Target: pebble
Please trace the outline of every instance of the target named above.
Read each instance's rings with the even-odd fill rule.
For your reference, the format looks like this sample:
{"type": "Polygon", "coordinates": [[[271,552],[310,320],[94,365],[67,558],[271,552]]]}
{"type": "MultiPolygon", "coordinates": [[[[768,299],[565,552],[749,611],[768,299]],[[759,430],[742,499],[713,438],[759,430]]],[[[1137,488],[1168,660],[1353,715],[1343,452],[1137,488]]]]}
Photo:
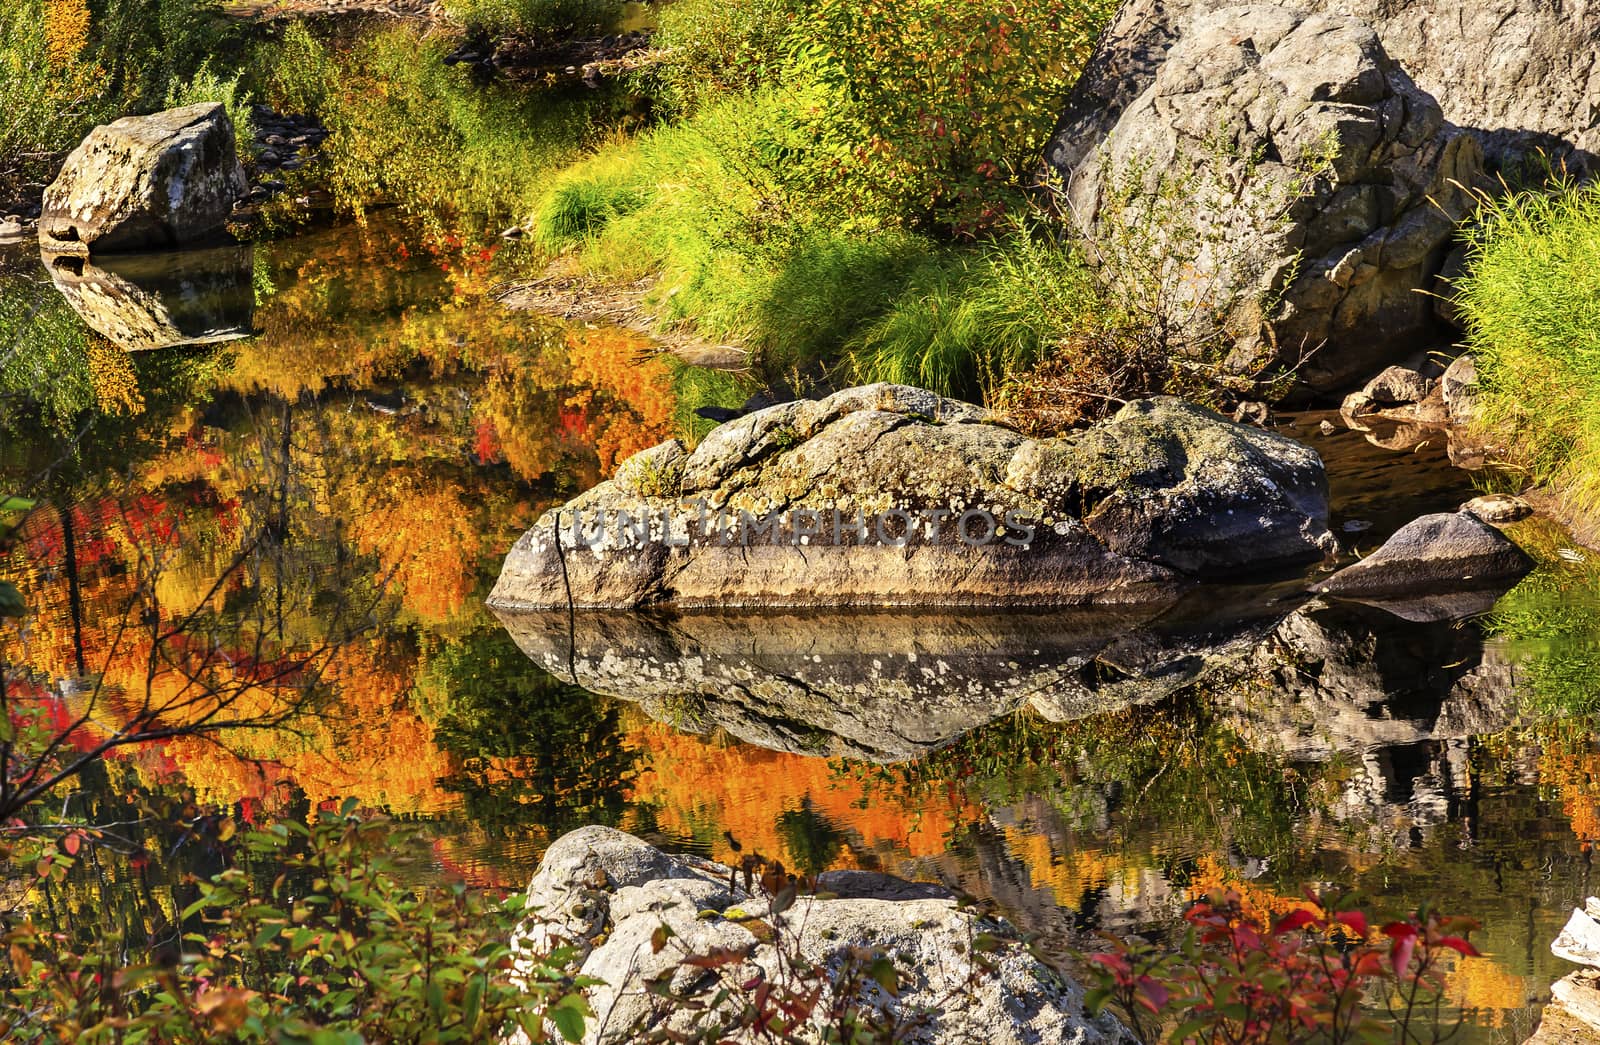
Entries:
{"type": "Polygon", "coordinates": [[[1340,428],[1335,423],[1328,419],[1323,419],[1319,425],[1319,432],[1325,436],[1331,436],[1337,432],[1340,428]]]}

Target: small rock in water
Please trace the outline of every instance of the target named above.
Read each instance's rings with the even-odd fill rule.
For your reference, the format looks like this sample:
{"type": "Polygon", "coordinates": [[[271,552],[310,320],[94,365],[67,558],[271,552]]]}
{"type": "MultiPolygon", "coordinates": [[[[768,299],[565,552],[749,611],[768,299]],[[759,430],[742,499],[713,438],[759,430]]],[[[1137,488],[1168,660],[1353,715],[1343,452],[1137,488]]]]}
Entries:
{"type": "Polygon", "coordinates": [[[1339,427],[1330,420],[1326,418],[1320,422],[1318,427],[1320,433],[1324,436],[1330,436],[1339,431],[1339,427]]]}
{"type": "Polygon", "coordinates": [[[1527,517],[1533,513],[1533,508],[1523,499],[1507,494],[1487,494],[1473,499],[1461,505],[1461,510],[1472,514],[1488,523],[1497,525],[1514,522],[1527,517]]]}
{"type": "Polygon", "coordinates": [[[1426,515],[1402,527],[1383,546],[1361,561],[1345,568],[1312,589],[1316,592],[1358,599],[1413,599],[1436,594],[1508,588],[1533,569],[1533,561],[1508,538],[1473,514],[1460,512],[1426,515]]]}
{"type": "Polygon", "coordinates": [[[23,227],[19,222],[12,220],[6,220],[0,223],[0,239],[9,239],[23,236],[25,231],[23,227]]]}
{"type": "Polygon", "coordinates": [[[1354,519],[1345,522],[1341,528],[1344,532],[1351,533],[1365,532],[1373,527],[1373,523],[1366,520],[1358,520],[1354,519]]]}
{"type": "Polygon", "coordinates": [[[257,162],[263,166],[271,166],[279,164],[281,160],[280,155],[275,151],[271,149],[266,149],[257,155],[257,162]]]}
{"type": "Polygon", "coordinates": [[[1398,366],[1391,366],[1372,379],[1363,390],[1370,401],[1380,405],[1401,405],[1420,402],[1427,397],[1432,388],[1432,383],[1417,371],[1398,366]]]}

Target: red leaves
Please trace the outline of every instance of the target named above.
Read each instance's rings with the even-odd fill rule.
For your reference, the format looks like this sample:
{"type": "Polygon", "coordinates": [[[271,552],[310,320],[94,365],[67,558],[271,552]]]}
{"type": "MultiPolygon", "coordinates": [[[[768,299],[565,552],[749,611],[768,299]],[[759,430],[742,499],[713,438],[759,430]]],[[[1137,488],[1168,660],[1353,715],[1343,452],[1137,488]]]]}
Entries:
{"type": "Polygon", "coordinates": [[[1479,953],[1466,937],[1476,923],[1423,913],[1385,923],[1376,935],[1366,914],[1308,892],[1309,904],[1287,912],[1270,925],[1245,905],[1238,893],[1230,891],[1195,904],[1185,913],[1190,932],[1176,954],[1162,952],[1147,943],[1114,941],[1112,952],[1087,957],[1097,985],[1091,993],[1091,1012],[1113,999],[1133,1024],[1154,1015],[1158,1024],[1178,1020],[1169,1037],[1173,1042],[1230,1042],[1236,1045],[1264,1045],[1337,1028],[1336,1041],[1388,1039],[1389,1027],[1361,1002],[1376,982],[1391,981],[1406,1010],[1424,1011],[1444,996],[1445,951],[1468,957],[1479,953]]]}
{"type": "Polygon", "coordinates": [[[1312,911],[1305,909],[1299,909],[1279,920],[1272,929],[1273,935],[1283,935],[1303,928],[1317,921],[1317,917],[1312,911]]]}

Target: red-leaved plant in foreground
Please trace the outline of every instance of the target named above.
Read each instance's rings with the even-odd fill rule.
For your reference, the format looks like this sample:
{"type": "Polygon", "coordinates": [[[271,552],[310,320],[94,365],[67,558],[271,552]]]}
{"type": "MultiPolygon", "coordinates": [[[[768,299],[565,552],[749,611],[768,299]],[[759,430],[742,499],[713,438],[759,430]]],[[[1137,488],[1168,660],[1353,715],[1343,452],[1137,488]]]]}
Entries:
{"type": "Polygon", "coordinates": [[[1295,910],[1269,925],[1243,905],[1239,894],[1231,890],[1194,904],[1185,915],[1188,927],[1176,951],[1140,941],[1112,940],[1112,950],[1087,958],[1096,984],[1085,999],[1093,1013],[1114,1001],[1140,1041],[1211,1045],[1267,1045],[1271,1043],[1439,1043],[1458,1032],[1460,1019],[1446,1021],[1444,987],[1447,951],[1463,957],[1479,954],[1467,938],[1477,923],[1424,910],[1374,929],[1362,912],[1337,900],[1309,894],[1313,908],[1295,910]]]}

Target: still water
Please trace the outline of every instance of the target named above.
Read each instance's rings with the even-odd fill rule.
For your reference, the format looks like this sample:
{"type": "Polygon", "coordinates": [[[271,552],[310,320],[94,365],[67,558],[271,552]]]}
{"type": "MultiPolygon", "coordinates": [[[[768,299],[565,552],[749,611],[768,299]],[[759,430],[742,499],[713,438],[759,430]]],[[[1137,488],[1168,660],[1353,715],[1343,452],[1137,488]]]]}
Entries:
{"type": "MultiPolygon", "coordinates": [[[[157,930],[179,901],[181,873],[215,870],[224,850],[206,823],[304,815],[348,798],[423,825],[423,875],[520,887],[553,837],[582,823],[610,823],[663,845],[728,859],[735,844],[806,871],[857,866],[947,883],[993,904],[1060,955],[1098,931],[1165,933],[1191,898],[1228,883],[1261,909],[1287,910],[1308,883],[1358,888],[1381,913],[1429,902],[1482,920],[1481,957],[1459,961],[1449,980],[1476,1042],[1519,1042],[1563,969],[1547,948],[1571,908],[1591,892],[1591,844],[1600,837],[1600,741],[1588,712],[1600,672],[1600,581],[1560,533],[1533,526],[1520,535],[1547,563],[1484,617],[1428,622],[1361,605],[1303,605],[1299,583],[1215,592],[1160,613],[721,615],[495,619],[482,605],[506,549],[544,507],[599,482],[621,458],[685,430],[684,375],[637,335],[500,310],[486,293],[518,266],[509,247],[416,231],[382,217],[151,268],[138,262],[49,270],[27,254],[0,257],[0,368],[37,386],[0,435],[0,488],[41,502],[0,566],[29,600],[25,626],[0,632],[10,684],[72,719],[89,691],[105,695],[73,742],[92,745],[143,692],[184,686],[188,641],[229,654],[204,669],[250,686],[313,651],[328,710],[297,727],[119,751],[64,800],[78,813],[115,821],[135,798],[184,810],[191,829],[141,837],[138,852],[44,890],[16,867],[6,890],[83,929],[109,913],[157,930]]],[[[1303,417],[1290,421],[1328,460],[1337,528],[1362,552],[1417,514],[1458,505],[1474,488],[1436,446],[1399,454],[1303,417]]]]}

